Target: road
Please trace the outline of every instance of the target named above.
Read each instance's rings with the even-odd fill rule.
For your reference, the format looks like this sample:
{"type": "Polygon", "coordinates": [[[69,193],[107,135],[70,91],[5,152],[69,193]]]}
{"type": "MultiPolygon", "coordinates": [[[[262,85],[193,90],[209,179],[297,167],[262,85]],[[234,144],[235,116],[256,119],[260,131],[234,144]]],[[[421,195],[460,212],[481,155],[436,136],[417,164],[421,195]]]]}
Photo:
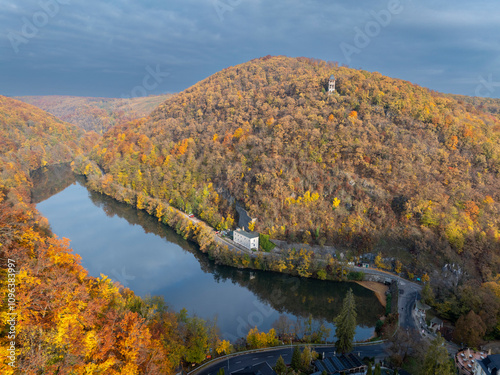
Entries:
{"type": "MultiPolygon", "coordinates": [[[[348,268],[354,271],[361,271],[368,275],[372,275],[396,281],[398,282],[399,294],[398,303],[399,323],[401,328],[408,329],[417,329],[420,331],[419,327],[412,314],[415,304],[419,297],[422,286],[413,282],[407,280],[391,273],[370,268],[365,268],[354,266],[348,268]]],[[[231,241],[217,235],[213,237],[219,244],[227,245],[230,249],[243,251],[253,255],[251,252],[237,245],[231,241]]],[[[266,256],[274,254],[266,253],[262,253],[266,256]]]]}
{"type": "MultiPolygon", "coordinates": [[[[255,254],[251,250],[247,249],[242,246],[237,244],[231,240],[228,239],[220,236],[216,234],[213,238],[216,242],[223,246],[228,246],[229,249],[233,251],[241,251],[241,252],[249,254],[251,256],[255,256],[255,254]]],[[[261,254],[263,254],[267,255],[269,253],[265,253],[261,252],[261,254]]]]}
{"type": "Polygon", "coordinates": [[[421,290],[421,286],[407,281],[399,281],[398,286],[400,290],[399,295],[398,303],[399,319],[400,327],[404,328],[413,329],[419,329],[415,320],[412,313],[416,302],[419,296],[421,290]]]}
{"type": "MultiPolygon", "coordinates": [[[[244,354],[230,358],[229,360],[224,360],[215,363],[197,372],[196,375],[215,375],[220,368],[224,368],[225,374],[229,375],[231,373],[245,368],[246,367],[264,362],[267,362],[274,367],[279,357],[282,356],[286,364],[290,364],[293,352],[293,348],[289,347],[281,347],[276,349],[271,349],[267,351],[263,352],[244,354]]],[[[353,353],[360,356],[361,358],[368,357],[375,357],[379,359],[385,358],[387,354],[385,349],[388,344],[376,344],[374,345],[360,346],[354,348],[353,353]]],[[[315,351],[320,354],[325,353],[325,356],[330,356],[334,354],[336,350],[334,346],[320,347],[313,347],[315,351]]]]}
{"type": "Polygon", "coordinates": [[[415,303],[419,297],[422,286],[390,273],[370,268],[352,267],[350,268],[356,271],[361,271],[369,275],[373,275],[388,279],[393,280],[398,282],[399,294],[398,303],[399,321],[400,327],[411,329],[419,329],[412,314],[415,303]]]}
{"type": "MultiPolygon", "coordinates": [[[[398,302],[399,324],[402,329],[415,329],[422,334],[420,326],[413,314],[416,301],[420,298],[420,293],[422,289],[422,286],[391,273],[371,268],[365,268],[354,266],[348,268],[354,271],[361,271],[368,275],[372,275],[389,280],[393,280],[398,282],[399,295],[398,302]]],[[[252,256],[256,255],[250,251],[236,244],[232,241],[215,234],[213,239],[221,245],[227,245],[231,251],[241,251],[252,256]]],[[[456,352],[456,345],[450,343],[446,343],[451,354],[452,353],[456,352]]],[[[194,218],[189,218],[187,214],[182,213],[195,223],[199,222],[201,220],[194,218]]],[[[275,254],[269,253],[261,253],[265,256],[272,256],[275,254]]],[[[261,357],[256,355],[257,358],[263,359],[261,357]]],[[[423,336],[429,339],[425,334],[423,336]]]]}

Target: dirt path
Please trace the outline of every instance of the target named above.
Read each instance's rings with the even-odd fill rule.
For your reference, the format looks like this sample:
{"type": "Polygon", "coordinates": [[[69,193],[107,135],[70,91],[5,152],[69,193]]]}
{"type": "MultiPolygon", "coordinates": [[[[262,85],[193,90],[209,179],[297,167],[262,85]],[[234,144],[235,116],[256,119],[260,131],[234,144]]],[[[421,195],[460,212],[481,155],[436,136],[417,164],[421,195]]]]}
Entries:
{"type": "Polygon", "coordinates": [[[376,296],[379,301],[384,307],[385,309],[387,302],[386,293],[389,289],[389,287],[388,286],[377,282],[369,281],[356,281],[358,284],[374,292],[376,296]]]}

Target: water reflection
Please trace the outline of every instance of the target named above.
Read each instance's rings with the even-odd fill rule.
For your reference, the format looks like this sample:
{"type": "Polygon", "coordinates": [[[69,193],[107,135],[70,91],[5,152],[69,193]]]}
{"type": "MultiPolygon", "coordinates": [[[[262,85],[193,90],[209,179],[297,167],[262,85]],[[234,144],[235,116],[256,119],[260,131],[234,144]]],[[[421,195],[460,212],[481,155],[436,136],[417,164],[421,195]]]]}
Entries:
{"type": "MultiPolygon", "coordinates": [[[[261,330],[268,330],[281,313],[291,318],[312,316],[317,320],[324,320],[331,323],[340,310],[341,302],[349,288],[353,288],[358,308],[358,318],[357,339],[366,339],[372,334],[375,323],[384,310],[372,292],[356,284],[323,282],[317,280],[301,279],[276,273],[238,269],[215,264],[193,244],[187,241],[146,213],[97,193],[87,191],[82,180],[68,175],[68,183],[55,184],[49,175],[37,179],[37,197],[49,197],[53,191],[57,193],[36,206],[48,218],[55,233],[71,239],[71,246],[82,258],[82,263],[92,276],[107,275],[143,296],[147,294],[160,295],[176,310],[186,307],[189,311],[207,319],[217,316],[219,325],[225,337],[233,339],[245,335],[249,327],[256,326],[261,330]],[[70,186],[62,191],[52,186],[70,186]],[[43,182],[48,184],[47,192],[43,192],[43,182]]],[[[57,170],[58,176],[66,175],[57,170]]],[[[48,170],[42,173],[52,173],[48,170]]]]}
{"type": "Polygon", "coordinates": [[[41,168],[31,173],[31,178],[33,182],[32,197],[31,195],[32,203],[39,203],[62,191],[70,185],[75,183],[75,177],[69,165],[70,164],[64,164],[54,165],[41,168]]]}

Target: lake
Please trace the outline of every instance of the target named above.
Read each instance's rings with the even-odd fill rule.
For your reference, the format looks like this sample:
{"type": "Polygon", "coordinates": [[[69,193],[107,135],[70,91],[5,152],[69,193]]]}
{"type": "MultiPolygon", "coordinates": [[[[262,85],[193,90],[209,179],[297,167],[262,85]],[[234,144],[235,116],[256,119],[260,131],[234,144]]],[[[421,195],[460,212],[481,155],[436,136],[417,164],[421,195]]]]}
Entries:
{"type": "Polygon", "coordinates": [[[100,194],[87,190],[83,179],[72,174],[68,166],[56,166],[37,171],[32,175],[35,185],[32,198],[38,209],[48,220],[54,233],[58,236],[70,239],[72,249],[81,256],[83,265],[91,276],[97,277],[103,274],[129,288],[140,296],[161,295],[172,309],[178,311],[184,307],[191,313],[208,320],[216,317],[223,337],[233,341],[247,334],[249,328],[256,326],[261,331],[268,331],[280,315],[285,315],[294,321],[312,316],[316,324],[324,321],[333,330],[330,339],[334,339],[334,317],[339,313],[342,301],[350,287],[355,295],[358,313],[357,340],[364,340],[372,336],[376,322],[385,310],[372,292],[354,283],[329,282],[310,279],[304,279],[276,273],[240,269],[217,265],[198,249],[197,245],[186,241],[172,230],[144,212],[100,194]]]}

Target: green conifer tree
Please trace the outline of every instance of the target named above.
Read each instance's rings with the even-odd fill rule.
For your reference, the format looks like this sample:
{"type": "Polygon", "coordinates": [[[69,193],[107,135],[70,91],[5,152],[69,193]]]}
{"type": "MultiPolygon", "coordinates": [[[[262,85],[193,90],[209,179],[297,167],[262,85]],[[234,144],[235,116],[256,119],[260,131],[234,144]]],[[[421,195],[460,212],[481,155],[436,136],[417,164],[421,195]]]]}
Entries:
{"type": "Polygon", "coordinates": [[[342,353],[347,353],[353,350],[353,342],[356,326],[356,318],[357,316],[354,296],[351,288],[348,292],[343,302],[342,310],[335,320],[336,326],[336,335],[337,339],[336,346],[338,351],[342,353]]]}
{"type": "Polygon", "coordinates": [[[274,369],[277,374],[278,375],[285,375],[287,372],[287,367],[282,356],[280,356],[277,361],[276,365],[275,365],[274,369]]]}
{"type": "Polygon", "coordinates": [[[373,373],[372,367],[372,363],[370,361],[368,364],[367,374],[365,375],[372,375],[373,373]]]}
{"type": "Polygon", "coordinates": [[[300,350],[298,346],[295,346],[292,356],[291,364],[291,368],[297,371],[301,369],[301,354],[300,350]]]}

